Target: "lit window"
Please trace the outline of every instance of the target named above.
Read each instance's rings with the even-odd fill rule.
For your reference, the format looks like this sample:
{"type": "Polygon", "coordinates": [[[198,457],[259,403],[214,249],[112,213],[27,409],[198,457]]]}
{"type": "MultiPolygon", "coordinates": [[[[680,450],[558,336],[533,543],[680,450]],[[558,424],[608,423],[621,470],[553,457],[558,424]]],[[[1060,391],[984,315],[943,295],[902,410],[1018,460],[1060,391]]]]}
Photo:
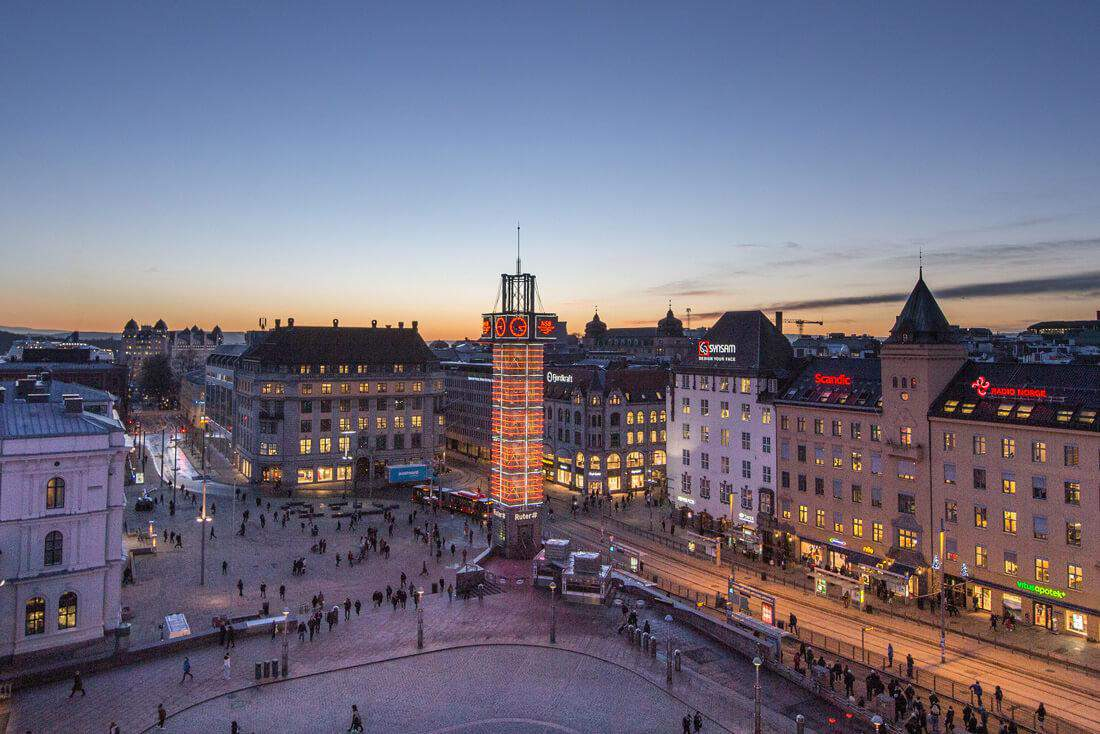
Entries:
{"type": "Polygon", "coordinates": [[[77,615],[77,595],[72,592],[65,592],[59,597],[58,606],[58,629],[68,629],[76,627],[77,615]]]}
{"type": "Polygon", "coordinates": [[[45,633],[45,599],[41,596],[29,598],[25,605],[25,635],[27,636],[45,633]]]}
{"type": "Polygon", "coordinates": [[[1079,591],[1082,589],[1083,579],[1083,571],[1081,566],[1073,564],[1068,564],[1067,584],[1070,589],[1079,591]]]}
{"type": "Polygon", "coordinates": [[[1016,511],[1006,510],[1003,513],[1003,532],[1011,534],[1016,534],[1017,530],[1017,515],[1016,511]]]}
{"type": "Polygon", "coordinates": [[[903,549],[914,550],[917,546],[917,534],[915,531],[904,529],[898,529],[898,545],[903,549]]]}
{"type": "Polygon", "coordinates": [[[1050,568],[1049,560],[1044,558],[1037,557],[1035,560],[1035,580],[1041,582],[1049,582],[1050,578],[1049,572],[1050,568]]]}
{"type": "Polygon", "coordinates": [[[54,477],[47,482],[46,489],[46,509],[56,509],[64,507],[65,499],[65,483],[63,479],[59,477],[54,477]]]}

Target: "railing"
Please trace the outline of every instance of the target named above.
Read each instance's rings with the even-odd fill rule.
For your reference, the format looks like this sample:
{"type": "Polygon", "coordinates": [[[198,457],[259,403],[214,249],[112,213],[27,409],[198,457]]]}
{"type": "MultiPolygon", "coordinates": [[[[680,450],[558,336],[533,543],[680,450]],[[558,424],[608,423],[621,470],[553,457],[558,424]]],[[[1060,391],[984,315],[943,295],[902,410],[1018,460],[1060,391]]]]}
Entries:
{"type": "MultiPolygon", "coordinates": [[[[1008,642],[1004,633],[985,634],[965,629],[948,618],[946,624],[948,632],[984,643],[994,645],[1033,660],[1052,662],[1077,671],[1092,674],[1100,674],[1100,669],[1066,657],[1047,652],[1041,652],[1008,642]]],[[[755,574],[759,579],[766,575],[766,581],[776,583],[812,594],[817,593],[800,566],[794,574],[762,563],[752,563],[724,555],[721,565],[755,574]]],[[[690,556],[713,564],[713,558],[700,553],[690,551],[686,544],[664,534],[646,530],[617,519],[609,515],[598,515],[599,519],[609,523],[620,529],[690,556]]],[[[939,616],[930,611],[924,611],[905,604],[895,602],[873,606],[874,614],[882,614],[926,625],[938,626],[939,616]]]]}

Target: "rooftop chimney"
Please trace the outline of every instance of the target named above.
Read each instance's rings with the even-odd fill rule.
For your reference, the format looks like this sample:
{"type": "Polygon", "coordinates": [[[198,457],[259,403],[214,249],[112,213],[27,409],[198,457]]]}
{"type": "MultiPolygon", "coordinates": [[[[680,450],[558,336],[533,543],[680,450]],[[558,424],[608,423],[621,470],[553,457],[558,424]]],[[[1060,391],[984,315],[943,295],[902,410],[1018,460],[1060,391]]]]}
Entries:
{"type": "Polygon", "coordinates": [[[339,322],[337,318],[332,319],[332,324],[334,328],[338,328],[339,324],[339,322]]]}
{"type": "Polygon", "coordinates": [[[79,414],[83,412],[84,408],[84,402],[83,397],[77,394],[65,394],[63,397],[65,412],[72,414],[79,414]]]}
{"type": "Polygon", "coordinates": [[[777,330],[781,333],[783,333],[783,311],[780,310],[775,312],[775,323],[777,330]]]}
{"type": "Polygon", "coordinates": [[[49,393],[36,392],[35,393],[31,393],[26,396],[26,402],[29,404],[43,404],[48,402],[49,393]]]}
{"type": "Polygon", "coordinates": [[[414,332],[418,331],[418,320],[414,320],[410,323],[412,323],[412,329],[414,332]]]}
{"type": "Polygon", "coordinates": [[[400,329],[404,329],[404,323],[403,321],[399,321],[398,324],[398,328],[400,329]]]}
{"type": "Polygon", "coordinates": [[[294,325],[294,318],[292,317],[288,317],[287,320],[287,326],[289,327],[293,327],[294,325]]]}
{"type": "Polygon", "coordinates": [[[372,320],[371,323],[371,327],[373,328],[377,328],[377,320],[372,320]]]}
{"type": "Polygon", "coordinates": [[[281,318],[276,318],[275,321],[275,328],[278,329],[281,327],[281,318]]]}

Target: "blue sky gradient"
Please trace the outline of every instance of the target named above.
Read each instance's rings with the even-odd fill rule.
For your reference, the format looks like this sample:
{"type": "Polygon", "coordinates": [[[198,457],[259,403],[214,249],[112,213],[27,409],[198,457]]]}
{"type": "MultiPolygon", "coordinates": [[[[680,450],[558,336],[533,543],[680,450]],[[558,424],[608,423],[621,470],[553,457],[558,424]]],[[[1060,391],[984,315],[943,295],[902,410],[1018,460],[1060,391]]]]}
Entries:
{"type": "Polygon", "coordinates": [[[0,5],[0,233],[6,269],[0,303],[5,323],[49,328],[116,329],[127,319],[248,329],[259,316],[296,316],[299,323],[419,320],[430,337],[472,336],[513,256],[515,221],[522,221],[525,265],[539,276],[544,301],[580,330],[596,304],[611,325],[653,323],[671,299],[678,313],[690,306],[703,324],[720,310],[783,306],[794,316],[826,320],[825,329],[884,334],[901,304],[845,302],[910,290],[921,247],[929,285],[964,293],[941,303],[952,322],[1009,329],[1043,318],[1091,316],[1100,303],[1099,4],[1095,3],[446,3],[39,3],[14,0],[0,5]],[[1035,278],[1045,285],[1030,289],[1010,285],[1035,278]]]}

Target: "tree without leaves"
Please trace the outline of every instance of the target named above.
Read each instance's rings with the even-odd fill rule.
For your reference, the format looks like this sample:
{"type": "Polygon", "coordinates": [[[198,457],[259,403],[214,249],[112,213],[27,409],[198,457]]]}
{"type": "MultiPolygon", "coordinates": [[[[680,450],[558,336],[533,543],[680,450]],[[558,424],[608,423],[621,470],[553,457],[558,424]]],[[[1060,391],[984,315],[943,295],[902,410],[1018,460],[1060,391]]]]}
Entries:
{"type": "Polygon", "coordinates": [[[143,365],[140,382],[142,393],[160,403],[174,404],[177,398],[178,384],[172,370],[168,355],[158,355],[148,358],[143,365]]]}

